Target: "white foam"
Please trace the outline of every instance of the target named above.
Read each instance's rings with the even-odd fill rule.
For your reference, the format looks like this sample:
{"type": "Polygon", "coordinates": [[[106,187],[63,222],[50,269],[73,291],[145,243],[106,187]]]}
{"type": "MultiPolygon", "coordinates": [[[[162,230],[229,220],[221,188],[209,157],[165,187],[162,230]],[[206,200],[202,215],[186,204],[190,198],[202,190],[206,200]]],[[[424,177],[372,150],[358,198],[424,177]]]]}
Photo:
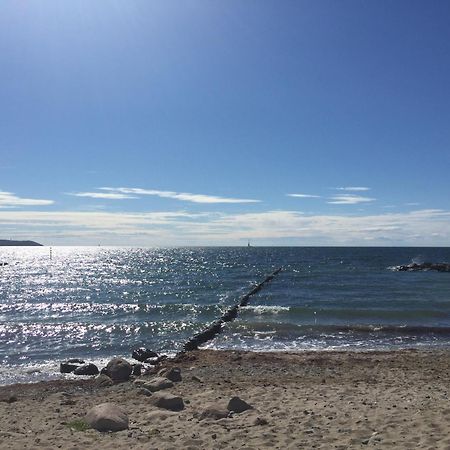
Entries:
{"type": "Polygon", "coordinates": [[[250,311],[256,314],[278,314],[282,312],[288,312],[290,309],[290,307],[282,306],[260,305],[250,305],[240,308],[244,311],[250,311]]]}

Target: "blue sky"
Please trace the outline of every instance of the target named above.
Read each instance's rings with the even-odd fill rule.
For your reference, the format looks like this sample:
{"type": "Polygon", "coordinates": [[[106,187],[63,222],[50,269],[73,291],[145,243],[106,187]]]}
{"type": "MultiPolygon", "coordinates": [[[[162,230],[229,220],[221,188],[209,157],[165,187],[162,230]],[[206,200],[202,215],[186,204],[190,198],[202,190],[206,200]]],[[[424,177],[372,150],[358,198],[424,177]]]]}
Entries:
{"type": "Polygon", "coordinates": [[[33,238],[46,244],[161,245],[241,245],[249,239],[257,245],[450,245],[450,203],[448,175],[450,157],[450,4],[446,1],[226,1],[31,1],[3,0],[0,6],[0,237],[33,238]]]}

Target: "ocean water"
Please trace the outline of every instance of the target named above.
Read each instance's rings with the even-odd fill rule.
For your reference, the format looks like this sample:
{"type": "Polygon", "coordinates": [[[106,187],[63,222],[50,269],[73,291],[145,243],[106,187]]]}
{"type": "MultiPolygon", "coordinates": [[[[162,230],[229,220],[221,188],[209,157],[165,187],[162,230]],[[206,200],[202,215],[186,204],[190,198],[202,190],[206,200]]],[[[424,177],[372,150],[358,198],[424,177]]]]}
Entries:
{"type": "Polygon", "coordinates": [[[188,339],[218,317],[275,268],[282,266],[284,270],[250,300],[249,306],[242,309],[237,319],[224,327],[223,333],[205,346],[209,348],[264,350],[378,349],[433,346],[448,346],[450,342],[450,273],[426,272],[395,272],[391,267],[413,261],[450,262],[450,248],[327,248],[317,247],[185,248],[163,249],[85,247],[53,247],[51,259],[49,247],[0,247],[0,384],[58,377],[58,362],[73,356],[100,363],[113,356],[130,356],[131,349],[142,346],[170,354],[177,352],[188,339]]]}

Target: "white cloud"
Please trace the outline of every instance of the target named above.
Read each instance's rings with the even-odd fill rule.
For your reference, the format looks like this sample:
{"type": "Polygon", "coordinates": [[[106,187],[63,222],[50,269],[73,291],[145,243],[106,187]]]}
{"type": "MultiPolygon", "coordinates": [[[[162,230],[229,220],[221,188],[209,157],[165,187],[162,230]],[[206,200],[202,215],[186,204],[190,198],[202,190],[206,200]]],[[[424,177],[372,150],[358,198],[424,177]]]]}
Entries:
{"type": "Polygon", "coordinates": [[[125,188],[121,187],[119,188],[103,187],[102,190],[119,193],[137,195],[148,195],[161,197],[196,203],[214,204],[223,203],[257,203],[261,200],[248,199],[228,198],[202,194],[181,193],[170,191],[152,190],[137,188],[125,188]]]}
{"type": "Polygon", "coordinates": [[[405,213],[387,213],[375,215],[307,215],[294,211],[284,210],[239,214],[213,213],[192,214],[187,211],[143,213],[10,211],[0,211],[0,233],[17,238],[30,238],[50,244],[86,245],[90,244],[152,246],[183,245],[239,245],[249,238],[256,244],[274,245],[281,243],[292,245],[379,245],[450,246],[450,211],[436,210],[422,210],[405,213]]]}
{"type": "Polygon", "coordinates": [[[375,199],[373,198],[347,194],[344,194],[340,195],[331,197],[329,201],[326,203],[333,204],[343,204],[350,205],[362,203],[375,201],[375,199]]]}
{"type": "Polygon", "coordinates": [[[108,193],[104,192],[80,192],[76,193],[70,193],[69,195],[80,197],[84,197],[98,199],[110,199],[114,200],[129,199],[134,199],[138,198],[138,197],[125,194],[121,193],[116,193],[112,192],[108,193]]]}
{"type": "Polygon", "coordinates": [[[347,187],[338,187],[333,189],[344,191],[367,191],[371,189],[368,187],[361,187],[355,186],[357,187],[351,186],[347,187]]]}
{"type": "Polygon", "coordinates": [[[305,194],[285,194],[290,197],[301,198],[320,198],[320,196],[319,195],[305,194]]]}
{"type": "Polygon", "coordinates": [[[24,206],[42,206],[54,204],[54,200],[35,199],[21,198],[10,192],[0,191],[0,208],[8,208],[24,206]]]}

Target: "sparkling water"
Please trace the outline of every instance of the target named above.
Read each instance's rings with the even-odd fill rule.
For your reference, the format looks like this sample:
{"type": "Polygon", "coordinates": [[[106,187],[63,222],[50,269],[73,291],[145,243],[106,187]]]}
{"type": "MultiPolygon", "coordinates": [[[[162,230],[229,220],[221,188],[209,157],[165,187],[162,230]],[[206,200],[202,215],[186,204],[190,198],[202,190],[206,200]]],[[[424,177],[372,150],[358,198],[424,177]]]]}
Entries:
{"type": "Polygon", "coordinates": [[[450,248],[340,248],[306,247],[184,248],[162,249],[85,247],[53,247],[51,255],[49,247],[1,247],[0,255],[0,383],[37,380],[56,376],[59,361],[73,356],[92,361],[104,361],[113,355],[129,356],[133,348],[144,346],[159,352],[174,353],[192,336],[218,317],[275,268],[282,266],[284,270],[253,297],[235,321],[224,326],[223,333],[207,344],[207,348],[264,350],[377,349],[429,346],[447,346],[450,342],[450,273],[429,272],[395,272],[391,267],[413,261],[450,262],[450,248]]]}

